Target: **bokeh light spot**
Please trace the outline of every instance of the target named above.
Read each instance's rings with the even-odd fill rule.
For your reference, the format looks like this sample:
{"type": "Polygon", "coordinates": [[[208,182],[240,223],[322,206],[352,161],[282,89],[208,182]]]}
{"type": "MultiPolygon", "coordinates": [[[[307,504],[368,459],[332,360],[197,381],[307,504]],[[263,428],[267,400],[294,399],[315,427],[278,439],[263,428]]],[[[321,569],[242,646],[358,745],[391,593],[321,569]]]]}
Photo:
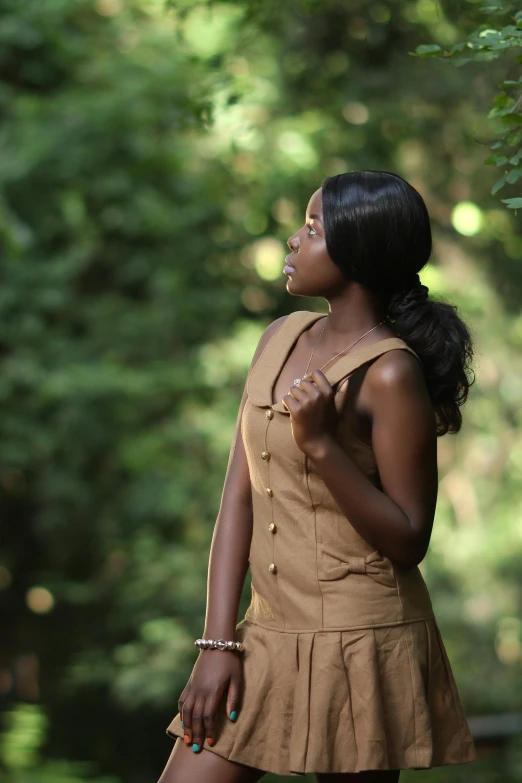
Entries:
{"type": "Polygon", "coordinates": [[[50,612],[53,608],[55,604],[55,599],[49,590],[43,587],[33,587],[26,593],[26,602],[29,608],[34,612],[38,614],[44,614],[50,612]]]}
{"type": "Polygon", "coordinates": [[[278,145],[281,151],[285,153],[290,160],[301,168],[312,168],[317,165],[318,161],[317,154],[310,142],[301,134],[295,131],[283,131],[278,138],[278,145]]]}
{"type": "Polygon", "coordinates": [[[285,225],[290,225],[297,220],[297,206],[293,201],[282,196],[272,207],[272,214],[279,223],[285,225]]]}
{"type": "Polygon", "coordinates": [[[251,235],[257,235],[261,234],[266,230],[268,222],[267,220],[267,216],[262,212],[252,210],[247,212],[243,220],[244,229],[251,235]]]}
{"type": "Polygon", "coordinates": [[[121,11],[123,4],[122,0],[99,0],[96,6],[96,10],[100,15],[109,17],[115,15],[121,11]]]}
{"type": "Polygon", "coordinates": [[[203,58],[210,58],[224,51],[228,45],[235,26],[243,14],[244,10],[231,4],[221,3],[214,6],[196,6],[187,16],[184,22],[184,37],[186,45],[195,53],[203,58]]]}
{"type": "Polygon", "coordinates": [[[267,310],[274,304],[265,292],[257,286],[249,285],[243,291],[241,298],[243,305],[252,312],[262,312],[267,310]]]}
{"type": "Polygon", "coordinates": [[[468,201],[463,201],[456,205],[452,212],[451,221],[456,231],[463,235],[472,236],[478,233],[481,229],[484,223],[483,214],[479,207],[473,203],[468,201]]]}
{"type": "Polygon", "coordinates": [[[258,275],[264,280],[274,280],[281,276],[284,263],[284,251],[281,242],[274,237],[265,237],[257,242],[253,248],[254,266],[258,275]]]}
{"type": "Polygon", "coordinates": [[[352,124],[359,125],[365,124],[369,119],[369,110],[364,104],[357,102],[346,103],[343,109],[343,117],[352,124]]]}

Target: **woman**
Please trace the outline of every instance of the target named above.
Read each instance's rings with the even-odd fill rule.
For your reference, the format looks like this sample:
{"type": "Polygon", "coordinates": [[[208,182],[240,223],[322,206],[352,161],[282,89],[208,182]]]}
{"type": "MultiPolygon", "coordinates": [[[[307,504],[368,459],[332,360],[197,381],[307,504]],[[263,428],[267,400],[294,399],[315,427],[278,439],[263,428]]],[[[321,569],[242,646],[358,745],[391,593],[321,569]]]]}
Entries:
{"type": "Polygon", "coordinates": [[[265,331],[254,354],[240,406],[210,558],[207,616],[201,651],[167,732],[177,740],[160,783],[251,783],[269,771],[283,776],[314,773],[316,781],[374,781],[396,783],[402,769],[420,769],[475,760],[475,750],[425,584],[418,568],[428,548],[437,498],[437,437],[461,429],[461,407],[472,382],[470,333],[452,305],[431,300],[417,275],[430,258],[432,242],[428,212],[420,194],[399,176],[381,171],[356,171],[327,178],[309,201],[305,224],[288,240],[287,289],[293,296],[322,297],[328,302],[328,314],[300,310],[274,321],[265,331]],[[236,625],[240,597],[248,566],[252,573],[252,600],[243,620],[236,625]],[[208,640],[240,641],[241,650],[209,646],[208,640]]]}

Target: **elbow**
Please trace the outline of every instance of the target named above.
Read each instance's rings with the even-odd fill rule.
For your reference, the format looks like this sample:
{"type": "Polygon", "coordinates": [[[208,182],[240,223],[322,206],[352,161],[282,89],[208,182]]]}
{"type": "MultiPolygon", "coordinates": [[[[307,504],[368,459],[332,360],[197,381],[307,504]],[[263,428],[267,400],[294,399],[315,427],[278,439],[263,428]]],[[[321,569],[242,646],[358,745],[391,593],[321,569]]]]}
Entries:
{"type": "Polygon", "coordinates": [[[411,531],[412,535],[408,536],[402,546],[393,559],[394,564],[405,570],[416,568],[421,563],[425,556],[428,548],[428,543],[422,535],[415,534],[411,531]]]}
{"type": "Polygon", "coordinates": [[[405,570],[410,570],[416,567],[421,563],[424,558],[424,556],[420,556],[422,557],[417,557],[408,559],[404,561],[404,563],[401,567],[405,570]]]}

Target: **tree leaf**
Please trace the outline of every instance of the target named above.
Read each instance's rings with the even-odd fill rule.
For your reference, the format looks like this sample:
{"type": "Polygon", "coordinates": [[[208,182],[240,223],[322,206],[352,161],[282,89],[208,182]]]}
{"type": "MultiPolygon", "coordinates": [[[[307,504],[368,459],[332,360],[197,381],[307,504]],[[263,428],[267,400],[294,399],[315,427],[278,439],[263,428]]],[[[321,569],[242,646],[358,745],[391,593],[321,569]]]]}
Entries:
{"type": "Polygon", "coordinates": [[[511,170],[505,179],[508,184],[513,184],[517,182],[522,176],[522,167],[518,167],[511,170]]]}
{"type": "Polygon", "coordinates": [[[503,176],[494,184],[491,190],[491,194],[494,195],[506,184],[506,180],[504,176],[503,176]]]}
{"type": "Polygon", "coordinates": [[[437,55],[442,52],[442,48],[438,45],[434,44],[423,44],[416,47],[415,51],[418,56],[424,58],[437,55]]]}
{"type": "Polygon", "coordinates": [[[514,198],[506,199],[502,199],[502,202],[506,204],[510,209],[522,209],[522,198],[520,197],[516,197],[514,198]]]}

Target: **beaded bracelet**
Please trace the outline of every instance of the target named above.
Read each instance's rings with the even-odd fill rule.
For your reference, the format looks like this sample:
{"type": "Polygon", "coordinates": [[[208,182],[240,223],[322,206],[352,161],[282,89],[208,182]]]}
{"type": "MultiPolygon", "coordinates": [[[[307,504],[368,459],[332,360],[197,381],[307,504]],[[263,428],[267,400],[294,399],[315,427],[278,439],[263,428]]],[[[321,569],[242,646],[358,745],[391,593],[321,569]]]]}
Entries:
{"type": "Polygon", "coordinates": [[[221,639],[217,640],[207,639],[197,639],[193,644],[200,649],[209,649],[230,650],[240,652],[244,652],[244,645],[238,641],[226,641],[221,639]]]}

